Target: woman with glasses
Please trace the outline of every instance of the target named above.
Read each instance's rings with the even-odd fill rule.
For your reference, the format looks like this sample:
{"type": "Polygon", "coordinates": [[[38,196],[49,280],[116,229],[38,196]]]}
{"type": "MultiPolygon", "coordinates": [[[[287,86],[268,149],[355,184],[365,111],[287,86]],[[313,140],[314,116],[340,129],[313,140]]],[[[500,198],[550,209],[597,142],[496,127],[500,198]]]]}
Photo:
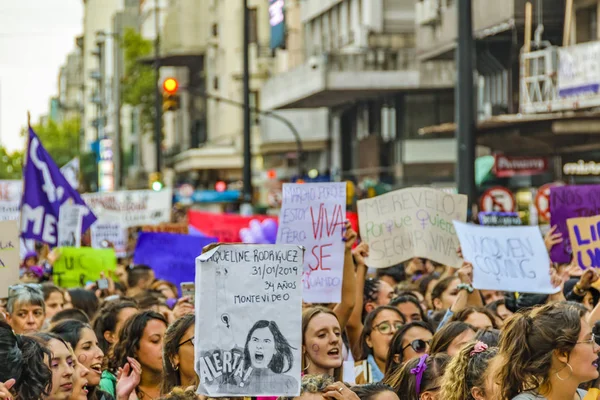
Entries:
{"type": "Polygon", "coordinates": [[[362,361],[355,362],[355,374],[356,384],[363,384],[380,382],[384,377],[386,370],[386,363],[391,340],[393,336],[404,324],[404,318],[399,310],[391,306],[380,306],[367,315],[360,341],[362,361]]]}
{"type": "Polygon", "coordinates": [[[167,329],[164,340],[163,357],[163,373],[162,378],[161,393],[165,395],[171,392],[174,388],[179,387],[186,388],[190,386],[196,386],[198,382],[198,377],[194,369],[194,342],[195,314],[188,314],[177,320],[167,329]]]}
{"type": "Polygon", "coordinates": [[[434,331],[426,322],[417,321],[405,325],[394,334],[391,341],[387,358],[386,367],[386,376],[390,375],[407,361],[427,353],[429,349],[429,345],[433,337],[434,331]]]}
{"type": "Polygon", "coordinates": [[[431,356],[424,354],[419,357],[409,360],[401,367],[385,378],[383,382],[393,388],[402,400],[446,400],[439,395],[442,378],[450,358],[448,355],[442,354],[431,356]]]}
{"type": "Polygon", "coordinates": [[[577,400],[585,397],[585,392],[578,389],[579,385],[598,378],[598,354],[600,348],[585,317],[588,309],[576,303],[551,303],[546,305],[517,313],[506,322],[499,345],[498,361],[493,364],[491,373],[497,384],[495,398],[500,400],[555,399],[577,400]]]}

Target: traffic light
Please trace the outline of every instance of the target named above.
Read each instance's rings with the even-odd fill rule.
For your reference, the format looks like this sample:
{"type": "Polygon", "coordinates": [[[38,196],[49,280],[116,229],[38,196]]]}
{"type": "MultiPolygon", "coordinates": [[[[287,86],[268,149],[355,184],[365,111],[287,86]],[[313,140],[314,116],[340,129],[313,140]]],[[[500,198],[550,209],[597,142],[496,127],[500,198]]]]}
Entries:
{"type": "Polygon", "coordinates": [[[163,112],[170,111],[174,111],[179,109],[179,94],[177,93],[179,86],[178,81],[174,78],[166,78],[163,83],[163,112]]]}
{"type": "Polygon", "coordinates": [[[161,191],[164,186],[162,179],[161,173],[155,172],[149,174],[149,188],[155,191],[161,191]]]}

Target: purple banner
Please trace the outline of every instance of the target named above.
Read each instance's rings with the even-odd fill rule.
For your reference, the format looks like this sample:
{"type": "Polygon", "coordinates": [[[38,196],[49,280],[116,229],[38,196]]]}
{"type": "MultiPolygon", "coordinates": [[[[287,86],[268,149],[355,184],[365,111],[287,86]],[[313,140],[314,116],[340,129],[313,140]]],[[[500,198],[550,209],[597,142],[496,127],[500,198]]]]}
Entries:
{"type": "Polygon", "coordinates": [[[570,218],[594,216],[600,214],[600,185],[572,185],[568,186],[562,186],[552,187],[550,193],[551,226],[557,225],[557,232],[561,232],[563,241],[553,247],[550,254],[552,261],[559,263],[569,263],[571,260],[572,252],[568,228],[566,221],[570,218]]]}
{"type": "Polygon", "coordinates": [[[53,246],[57,245],[57,224],[59,217],[59,210],[61,205],[70,200],[75,204],[82,206],[83,219],[82,228],[83,233],[96,221],[96,217],[88,207],[79,194],[66,179],[54,161],[42,145],[39,139],[33,130],[29,127],[29,143],[27,151],[27,161],[23,172],[25,184],[22,201],[21,214],[21,236],[25,239],[33,239],[53,246]]]}

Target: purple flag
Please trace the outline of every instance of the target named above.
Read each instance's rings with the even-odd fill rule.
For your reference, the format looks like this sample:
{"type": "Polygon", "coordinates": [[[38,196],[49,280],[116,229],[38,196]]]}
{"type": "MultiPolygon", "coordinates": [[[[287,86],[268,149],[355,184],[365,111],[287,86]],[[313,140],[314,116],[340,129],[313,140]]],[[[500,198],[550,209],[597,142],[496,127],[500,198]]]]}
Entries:
{"type": "Polygon", "coordinates": [[[551,226],[557,225],[557,232],[561,232],[563,241],[553,247],[550,254],[552,261],[559,263],[568,263],[571,261],[572,251],[567,223],[567,219],[572,218],[594,216],[600,214],[600,185],[567,185],[563,186],[552,187],[550,191],[551,226]]]}
{"type": "Polygon", "coordinates": [[[57,223],[59,216],[59,210],[61,205],[71,199],[74,204],[82,205],[83,218],[82,229],[83,233],[96,221],[96,217],[83,200],[80,195],[69,183],[63,175],[54,161],[42,145],[34,131],[29,127],[29,143],[27,151],[27,161],[23,172],[25,185],[22,202],[21,213],[21,236],[25,239],[33,239],[53,246],[57,245],[57,223]]]}

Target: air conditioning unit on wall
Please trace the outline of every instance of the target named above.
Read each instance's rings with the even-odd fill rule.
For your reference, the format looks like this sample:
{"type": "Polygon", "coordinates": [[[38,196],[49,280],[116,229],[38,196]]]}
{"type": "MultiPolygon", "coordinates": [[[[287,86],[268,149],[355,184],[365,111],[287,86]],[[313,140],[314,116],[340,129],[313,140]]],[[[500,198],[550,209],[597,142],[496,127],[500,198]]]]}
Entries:
{"type": "Polygon", "coordinates": [[[416,20],[419,25],[428,25],[435,24],[439,21],[440,15],[440,0],[423,0],[416,3],[416,20]]]}

